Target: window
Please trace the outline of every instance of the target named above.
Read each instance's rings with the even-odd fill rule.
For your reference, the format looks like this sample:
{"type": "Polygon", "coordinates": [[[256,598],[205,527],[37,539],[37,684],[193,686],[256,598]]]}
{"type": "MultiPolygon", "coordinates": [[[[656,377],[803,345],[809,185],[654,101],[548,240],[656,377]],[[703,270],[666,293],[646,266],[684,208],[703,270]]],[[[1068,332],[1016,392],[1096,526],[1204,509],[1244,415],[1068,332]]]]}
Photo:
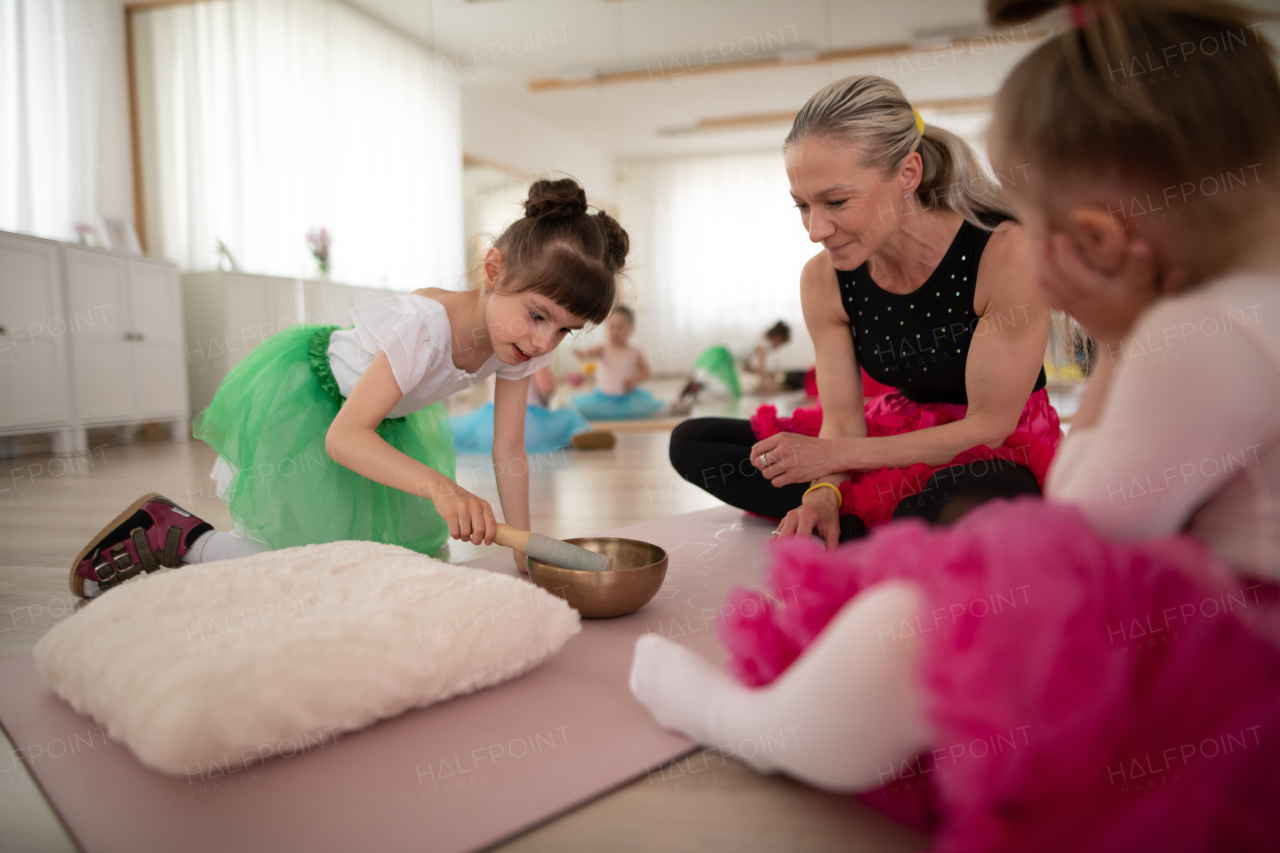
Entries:
{"type": "Polygon", "coordinates": [[[216,267],[219,240],[226,244],[243,270],[282,275],[314,275],[317,269],[304,240],[309,229],[323,227],[331,233],[333,278],[343,282],[408,290],[430,285],[455,284],[463,269],[460,113],[458,85],[446,66],[426,48],[334,0],[224,0],[135,11],[132,16],[146,231],[150,249],[194,270],[216,267]]]}

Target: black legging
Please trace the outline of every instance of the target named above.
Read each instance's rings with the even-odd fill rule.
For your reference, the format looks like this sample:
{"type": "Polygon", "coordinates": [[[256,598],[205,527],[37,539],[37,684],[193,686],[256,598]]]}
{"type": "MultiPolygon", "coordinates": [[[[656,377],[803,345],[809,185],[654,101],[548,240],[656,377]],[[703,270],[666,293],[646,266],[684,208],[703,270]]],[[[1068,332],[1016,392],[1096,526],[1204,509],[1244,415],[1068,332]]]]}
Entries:
{"type": "MultiPolygon", "coordinates": [[[[808,483],[774,487],[749,460],[750,449],[757,441],[747,419],[700,418],[684,421],[673,430],[668,453],[673,466],[682,477],[730,505],[778,520],[800,504],[808,483]]],[[[986,500],[1041,493],[1033,473],[1022,465],[996,458],[937,470],[920,493],[900,500],[894,512],[893,518],[919,517],[933,523],[950,523],[986,500]]],[[[841,540],[862,537],[868,530],[856,515],[841,515],[841,540]]]]}

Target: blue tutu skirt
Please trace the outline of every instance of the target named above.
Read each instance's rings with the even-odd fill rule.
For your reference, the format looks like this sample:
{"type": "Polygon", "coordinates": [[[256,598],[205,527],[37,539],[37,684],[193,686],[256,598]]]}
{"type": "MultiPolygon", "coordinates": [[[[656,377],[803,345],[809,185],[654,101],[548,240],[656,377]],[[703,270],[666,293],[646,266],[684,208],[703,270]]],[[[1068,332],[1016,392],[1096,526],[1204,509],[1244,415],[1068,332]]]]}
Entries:
{"type": "MultiPolygon", "coordinates": [[[[582,415],[574,409],[550,410],[541,406],[530,405],[526,407],[525,431],[525,444],[527,453],[545,453],[568,446],[573,436],[590,430],[590,426],[582,415]]],[[[450,417],[456,451],[461,454],[483,454],[492,452],[494,435],[494,404],[487,402],[484,406],[468,414],[450,417]]]]}
{"type": "Polygon", "coordinates": [[[625,395],[609,395],[596,390],[575,395],[573,399],[573,405],[587,420],[626,420],[643,419],[651,417],[664,408],[664,404],[660,402],[647,390],[638,388],[625,395]]]}
{"type": "MultiPolygon", "coordinates": [[[[386,541],[430,555],[448,539],[448,527],[429,500],[378,483],[332,461],[325,448],[325,436],[343,400],[328,363],[328,338],[337,327],[297,325],[271,337],[255,348],[223,379],[209,407],[195,420],[194,435],[217,451],[225,477],[220,494],[228,501],[236,529],[274,549],[344,540],[386,541]]],[[[389,445],[453,479],[456,466],[452,437],[443,404],[438,403],[403,417],[383,420],[375,430],[389,445]]]]}

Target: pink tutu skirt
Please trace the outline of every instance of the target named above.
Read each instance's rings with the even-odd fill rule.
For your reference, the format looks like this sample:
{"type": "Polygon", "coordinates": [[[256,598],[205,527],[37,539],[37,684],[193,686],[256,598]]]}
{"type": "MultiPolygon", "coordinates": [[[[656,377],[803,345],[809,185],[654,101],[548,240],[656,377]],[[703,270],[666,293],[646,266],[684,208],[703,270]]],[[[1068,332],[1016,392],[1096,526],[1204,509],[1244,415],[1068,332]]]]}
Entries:
{"type": "Polygon", "coordinates": [[[926,593],[916,618],[880,632],[888,646],[915,648],[915,675],[936,739],[936,749],[882,770],[883,787],[863,799],[900,820],[936,830],[934,849],[942,851],[1274,851],[1280,847],[1280,649],[1275,630],[1280,613],[1275,586],[1237,576],[1195,540],[1185,536],[1138,543],[1115,543],[1099,538],[1076,509],[1027,498],[981,506],[949,528],[930,528],[917,521],[898,522],[831,553],[808,541],[780,543],[767,582],[769,593],[735,590],[720,630],[734,676],[751,686],[769,684],[794,661],[848,600],[874,583],[893,578],[917,581],[926,593]]]}
{"type": "MultiPolygon", "coordinates": [[[[1014,462],[1031,470],[1041,488],[1061,436],[1059,418],[1042,388],[1030,395],[1015,430],[1001,447],[994,449],[981,445],[968,449],[943,465],[935,466],[921,463],[904,468],[886,468],[856,473],[840,486],[843,497],[841,512],[856,515],[869,527],[888,522],[900,501],[921,491],[935,471],[943,468],[999,458],[1014,462]]],[[[913,402],[894,389],[886,393],[866,397],[865,414],[869,437],[895,435],[957,421],[965,416],[968,406],[960,404],[913,402]]],[[[820,406],[797,408],[790,417],[779,417],[773,404],[760,406],[750,422],[758,441],[783,431],[815,436],[822,427],[822,411],[820,406]]]]}

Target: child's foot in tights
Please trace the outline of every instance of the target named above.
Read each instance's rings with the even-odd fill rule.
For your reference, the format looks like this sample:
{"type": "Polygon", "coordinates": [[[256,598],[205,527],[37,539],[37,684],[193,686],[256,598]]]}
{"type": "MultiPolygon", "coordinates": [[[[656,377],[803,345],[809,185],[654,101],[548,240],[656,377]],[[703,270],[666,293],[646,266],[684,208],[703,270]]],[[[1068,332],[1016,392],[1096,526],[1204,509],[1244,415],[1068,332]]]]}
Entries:
{"type": "Polygon", "coordinates": [[[654,634],[639,639],[631,673],[631,691],[662,726],[682,732],[710,747],[732,747],[736,755],[760,772],[782,772],[823,789],[845,792],[871,790],[883,783],[882,768],[911,757],[932,743],[930,728],[920,711],[920,698],[912,679],[915,646],[886,641],[886,630],[911,621],[920,606],[921,590],[912,583],[893,581],[873,585],[845,605],[799,658],[769,686],[753,689],[742,686],[691,650],[654,634]],[[784,744],[777,749],[742,751],[742,743],[777,743],[784,744]]]}
{"type": "Polygon", "coordinates": [[[83,598],[92,598],[104,591],[144,572],[148,573],[164,568],[174,568],[189,563],[250,556],[259,552],[258,548],[231,534],[215,532],[211,525],[158,494],[149,494],[137,500],[98,533],[73,561],[70,580],[72,592],[83,598]]]}
{"type": "Polygon", "coordinates": [[[704,744],[712,744],[715,738],[714,723],[721,703],[728,694],[745,689],[726,674],[689,649],[656,634],[646,634],[637,641],[629,682],[632,693],[652,714],[657,722],[665,728],[683,733],[704,744]]]}

